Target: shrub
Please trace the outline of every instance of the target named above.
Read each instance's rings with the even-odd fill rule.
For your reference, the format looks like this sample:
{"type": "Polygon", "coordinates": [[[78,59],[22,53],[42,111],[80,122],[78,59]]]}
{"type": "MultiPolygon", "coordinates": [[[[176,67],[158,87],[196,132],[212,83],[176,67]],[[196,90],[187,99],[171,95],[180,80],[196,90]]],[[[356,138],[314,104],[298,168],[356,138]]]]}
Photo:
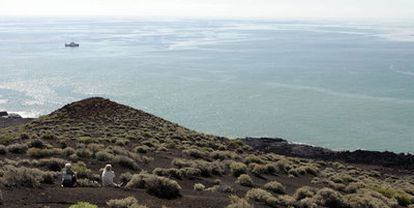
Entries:
{"type": "Polygon", "coordinates": [[[93,153],[88,149],[87,148],[84,148],[76,150],[76,152],[75,152],[78,157],[84,158],[88,158],[92,157],[93,153]]]}
{"type": "Polygon", "coordinates": [[[330,207],[343,207],[344,205],[344,203],[342,195],[340,193],[329,188],[323,188],[318,191],[314,197],[315,203],[321,206],[330,207]]]}
{"type": "Polygon", "coordinates": [[[48,158],[46,159],[40,159],[38,162],[38,166],[42,166],[47,168],[48,169],[52,171],[60,171],[64,166],[66,162],[65,160],[58,158],[48,158]]]}
{"type": "Polygon", "coordinates": [[[44,173],[43,171],[42,179],[42,183],[48,184],[52,184],[56,181],[55,180],[60,173],[59,172],[45,171],[44,173]]]}
{"type": "Polygon", "coordinates": [[[114,199],[110,200],[106,203],[109,208],[128,208],[134,204],[136,204],[138,202],[136,198],[131,196],[123,199],[114,199]]]}
{"type": "Polygon", "coordinates": [[[253,206],[249,204],[247,200],[243,198],[241,198],[235,195],[232,195],[229,197],[231,204],[230,204],[225,208],[253,208],[253,206]]]}
{"type": "Polygon", "coordinates": [[[389,205],[388,205],[382,201],[369,195],[359,193],[355,193],[355,194],[346,195],[344,198],[345,201],[348,206],[354,208],[376,208],[389,207],[389,205]]]}
{"type": "Polygon", "coordinates": [[[0,145],[0,155],[3,155],[7,153],[7,149],[4,145],[0,145]]]}
{"type": "Polygon", "coordinates": [[[37,139],[35,139],[29,142],[29,147],[43,149],[41,148],[45,148],[47,145],[43,140],[37,139]]]}
{"type": "Polygon", "coordinates": [[[154,195],[161,198],[175,198],[179,196],[180,196],[180,192],[181,188],[176,181],[163,177],[157,176],[152,174],[144,173],[139,173],[141,174],[136,174],[132,176],[131,180],[127,183],[126,187],[129,188],[146,188],[146,191],[150,194],[154,195]]]}
{"type": "Polygon", "coordinates": [[[372,186],[368,188],[379,193],[388,198],[393,198],[397,200],[399,205],[404,206],[409,206],[407,205],[411,204],[411,197],[405,192],[401,190],[390,187],[374,186],[372,186]]]}
{"type": "Polygon", "coordinates": [[[77,180],[77,185],[80,187],[100,187],[100,185],[97,181],[91,180],[87,178],[82,178],[77,180]]]}
{"type": "Polygon", "coordinates": [[[17,186],[30,187],[34,188],[35,187],[39,187],[41,182],[43,181],[43,173],[41,170],[34,168],[18,167],[20,168],[9,165],[8,165],[4,167],[3,180],[5,185],[10,187],[17,186]]]}
{"type": "Polygon", "coordinates": [[[265,162],[259,157],[255,155],[251,154],[252,155],[248,155],[245,159],[244,162],[247,164],[253,163],[264,164],[265,162]]]}
{"type": "Polygon", "coordinates": [[[80,178],[92,178],[92,172],[91,170],[87,168],[87,166],[84,162],[80,161],[72,165],[72,170],[78,174],[76,175],[80,178]]]}
{"type": "Polygon", "coordinates": [[[182,179],[182,175],[180,171],[178,169],[174,168],[167,168],[169,169],[161,168],[155,168],[152,173],[159,176],[171,177],[173,178],[182,179]]]}
{"type": "Polygon", "coordinates": [[[64,157],[65,156],[67,157],[75,153],[75,149],[71,147],[68,147],[64,148],[62,153],[64,157]]]}
{"type": "Polygon", "coordinates": [[[236,183],[237,183],[243,186],[252,187],[254,186],[254,184],[250,176],[246,174],[243,174],[241,175],[237,178],[236,183]]]}
{"type": "Polygon", "coordinates": [[[236,156],[235,153],[228,151],[215,151],[210,153],[210,157],[216,160],[220,160],[231,159],[236,158],[237,154],[236,156]]]}
{"type": "Polygon", "coordinates": [[[303,186],[305,187],[298,188],[295,193],[294,196],[296,200],[300,200],[305,198],[309,198],[313,197],[316,193],[316,189],[308,186],[303,186]]]}
{"type": "Polygon", "coordinates": [[[59,148],[46,149],[42,149],[34,147],[28,149],[27,154],[30,157],[39,158],[43,158],[52,156],[57,155],[61,155],[63,151],[59,148]]]}
{"type": "Polygon", "coordinates": [[[133,175],[129,172],[126,172],[122,173],[119,177],[120,182],[124,184],[126,184],[131,180],[132,176],[133,175]]]}
{"type": "Polygon", "coordinates": [[[98,151],[95,155],[97,160],[101,161],[106,162],[112,161],[114,159],[114,155],[104,150],[100,150],[102,151],[98,151]]]}
{"type": "Polygon", "coordinates": [[[255,189],[252,189],[247,192],[245,197],[250,200],[255,200],[253,201],[261,202],[267,205],[272,207],[276,207],[278,203],[278,200],[270,193],[262,189],[258,188],[253,188],[255,189]]]}
{"type": "Polygon", "coordinates": [[[146,153],[152,149],[146,145],[139,145],[141,146],[136,146],[133,151],[135,152],[142,153],[146,153]]]}
{"type": "Polygon", "coordinates": [[[181,188],[176,181],[167,178],[154,176],[153,177],[149,177],[146,181],[147,192],[161,198],[175,198],[179,196],[180,196],[180,192],[181,188]]]}
{"type": "Polygon", "coordinates": [[[277,181],[272,181],[267,183],[262,187],[266,190],[269,191],[270,191],[277,194],[281,194],[285,193],[285,188],[282,184],[277,181]]]}
{"type": "Polygon", "coordinates": [[[249,166],[251,173],[255,175],[256,176],[260,177],[262,175],[267,173],[267,170],[265,165],[253,163],[250,163],[249,166]]]}
{"type": "Polygon", "coordinates": [[[26,153],[26,152],[28,148],[29,147],[25,144],[12,144],[7,146],[7,151],[10,153],[18,154],[22,154],[26,153]]]}
{"type": "Polygon", "coordinates": [[[179,169],[180,174],[182,177],[191,179],[192,178],[201,176],[201,170],[197,168],[187,167],[179,169]]]}
{"type": "Polygon", "coordinates": [[[194,190],[199,191],[204,191],[205,190],[205,186],[204,185],[200,183],[197,183],[193,185],[194,190]]]}
{"type": "Polygon", "coordinates": [[[118,155],[113,158],[112,162],[126,168],[128,168],[132,170],[138,170],[138,164],[132,159],[126,156],[122,155],[118,155]]]}
{"type": "Polygon", "coordinates": [[[91,204],[87,202],[79,202],[77,203],[72,205],[68,208],[98,208],[98,206],[93,204],[91,204]]]}
{"type": "MultiPolygon", "coordinates": [[[[301,199],[295,202],[294,205],[295,208],[318,208],[318,205],[314,203],[312,199],[310,198],[305,198],[301,199]]],[[[361,207],[359,208],[363,208],[365,207],[361,207]]],[[[357,208],[356,206],[355,208],[357,208]]]]}
{"type": "Polygon", "coordinates": [[[229,166],[232,172],[233,176],[238,177],[242,174],[245,174],[247,171],[247,166],[244,164],[240,162],[231,162],[229,166]]]}
{"type": "Polygon", "coordinates": [[[208,155],[204,152],[200,150],[196,149],[186,149],[188,150],[184,150],[183,153],[184,154],[191,156],[195,158],[203,158],[207,156],[208,155]]]}

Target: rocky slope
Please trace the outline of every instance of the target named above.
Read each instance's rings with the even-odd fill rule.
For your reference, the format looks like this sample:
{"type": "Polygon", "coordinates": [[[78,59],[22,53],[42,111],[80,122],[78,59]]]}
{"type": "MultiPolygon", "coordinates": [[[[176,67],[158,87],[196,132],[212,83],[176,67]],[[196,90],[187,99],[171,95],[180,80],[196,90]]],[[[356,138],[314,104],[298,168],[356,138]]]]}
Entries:
{"type": "MultiPolygon", "coordinates": [[[[305,150],[302,158],[286,156],[269,152],[258,151],[241,141],[199,133],[139,110],[102,98],[90,98],[69,104],[50,114],[26,123],[0,128],[0,189],[3,193],[3,207],[68,207],[82,201],[102,207],[149,207],[153,208],[168,207],[216,208],[221,207],[233,208],[270,207],[337,207],[342,208],[377,207],[408,207],[414,204],[414,179],[412,174],[394,173],[392,169],[382,172],[370,167],[349,165],[345,163],[308,159],[311,154],[305,150]],[[71,162],[79,177],[79,182],[76,188],[60,188],[59,183],[61,170],[66,162],[71,162]],[[111,162],[117,175],[116,180],[124,184],[123,188],[100,187],[100,178],[101,168],[111,162]]],[[[296,152],[293,147],[288,151],[296,152]]],[[[87,207],[81,204],[75,207],[87,207]]]]}

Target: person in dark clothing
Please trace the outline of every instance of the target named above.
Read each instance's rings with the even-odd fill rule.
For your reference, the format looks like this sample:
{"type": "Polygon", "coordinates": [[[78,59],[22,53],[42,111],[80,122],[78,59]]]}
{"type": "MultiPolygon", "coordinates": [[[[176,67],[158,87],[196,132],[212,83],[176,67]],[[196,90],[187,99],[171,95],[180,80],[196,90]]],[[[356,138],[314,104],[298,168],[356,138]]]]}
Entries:
{"type": "Polygon", "coordinates": [[[66,163],[62,173],[62,187],[72,187],[76,186],[77,176],[76,178],[76,173],[72,171],[70,163],[66,163]]]}

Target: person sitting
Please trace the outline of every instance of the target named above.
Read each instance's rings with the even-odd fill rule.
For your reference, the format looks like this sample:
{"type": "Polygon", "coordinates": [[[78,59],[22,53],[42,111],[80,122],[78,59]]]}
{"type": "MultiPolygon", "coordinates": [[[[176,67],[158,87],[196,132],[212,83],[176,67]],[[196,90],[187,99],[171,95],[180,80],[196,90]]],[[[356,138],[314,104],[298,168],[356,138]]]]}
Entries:
{"type": "Polygon", "coordinates": [[[116,187],[120,187],[121,185],[114,182],[115,174],[113,170],[112,171],[112,166],[111,164],[107,164],[104,169],[102,173],[102,185],[103,187],[107,186],[116,187]]]}
{"type": "Polygon", "coordinates": [[[62,187],[72,187],[76,186],[77,176],[76,178],[76,173],[72,171],[70,163],[66,163],[64,169],[63,168],[62,181],[62,187]]]}

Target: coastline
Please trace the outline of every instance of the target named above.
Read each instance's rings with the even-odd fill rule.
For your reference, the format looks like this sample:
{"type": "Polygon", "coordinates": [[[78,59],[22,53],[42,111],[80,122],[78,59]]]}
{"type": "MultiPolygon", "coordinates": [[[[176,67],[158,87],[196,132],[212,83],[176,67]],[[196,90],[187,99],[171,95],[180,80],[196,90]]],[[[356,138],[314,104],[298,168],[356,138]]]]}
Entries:
{"type": "MultiPolygon", "coordinates": [[[[312,159],[317,159],[329,161],[339,161],[356,164],[374,165],[405,170],[414,170],[414,155],[409,153],[398,153],[387,151],[357,150],[349,151],[351,150],[344,150],[338,151],[318,146],[292,142],[281,138],[273,137],[244,137],[246,138],[238,138],[255,150],[266,153],[274,153],[288,156],[312,159]]],[[[0,117],[0,128],[5,128],[11,126],[23,124],[34,120],[37,118],[10,118],[0,117]]]]}
{"type": "Polygon", "coordinates": [[[398,153],[387,151],[356,150],[352,151],[347,150],[337,151],[321,147],[304,144],[293,143],[281,138],[259,137],[255,138],[251,137],[240,138],[245,143],[253,147],[253,149],[266,153],[274,153],[288,156],[312,159],[317,159],[331,161],[339,161],[356,164],[375,165],[392,168],[407,170],[414,170],[414,155],[409,153],[398,153]]]}

